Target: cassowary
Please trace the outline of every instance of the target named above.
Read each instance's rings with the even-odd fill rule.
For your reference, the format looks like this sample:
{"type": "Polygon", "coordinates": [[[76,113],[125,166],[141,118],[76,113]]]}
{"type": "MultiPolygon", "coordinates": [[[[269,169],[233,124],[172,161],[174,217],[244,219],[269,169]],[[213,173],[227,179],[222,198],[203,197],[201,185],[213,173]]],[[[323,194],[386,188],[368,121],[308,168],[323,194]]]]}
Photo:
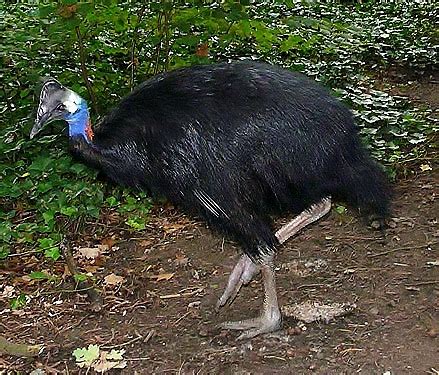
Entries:
{"type": "Polygon", "coordinates": [[[329,212],[332,198],[360,209],[362,214],[383,218],[388,214],[389,190],[383,173],[367,154],[361,145],[351,112],[319,85],[302,75],[271,65],[250,61],[242,61],[185,68],[158,75],[141,84],[107,115],[96,129],[92,129],[86,101],[54,79],[49,79],[42,88],[36,121],[30,135],[32,139],[49,121],[62,119],[68,122],[71,152],[89,166],[99,169],[115,182],[165,196],[176,205],[208,222],[210,226],[234,238],[241,246],[244,253],[231,273],[225,290],[218,302],[217,308],[233,300],[242,286],[248,283],[258,272],[262,272],[265,296],[260,316],[253,319],[224,323],[222,327],[244,331],[239,338],[248,338],[281,328],[281,316],[276,294],[273,259],[279,245],[303,228],[329,212]],[[296,214],[296,218],[275,232],[271,226],[271,216],[287,212],[296,214]]]}

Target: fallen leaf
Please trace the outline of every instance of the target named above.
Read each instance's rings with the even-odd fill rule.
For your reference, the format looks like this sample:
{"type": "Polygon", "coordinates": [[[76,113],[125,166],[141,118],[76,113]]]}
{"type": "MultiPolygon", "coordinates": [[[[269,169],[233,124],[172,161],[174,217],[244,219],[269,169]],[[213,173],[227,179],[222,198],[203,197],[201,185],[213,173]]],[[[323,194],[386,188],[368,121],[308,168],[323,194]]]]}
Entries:
{"type": "MultiPolygon", "coordinates": [[[[110,370],[115,368],[120,369],[124,368],[127,366],[127,362],[122,360],[110,360],[112,359],[110,354],[115,351],[114,350],[110,353],[103,351],[102,350],[98,361],[94,362],[92,366],[95,371],[103,373],[110,370]]],[[[120,359],[122,359],[122,355],[121,356],[120,354],[120,359]]],[[[122,353],[123,354],[124,350],[122,353]]]]}
{"type": "Polygon", "coordinates": [[[188,258],[182,254],[177,254],[175,259],[174,262],[177,266],[186,266],[188,264],[189,258],[188,258]]]}
{"type": "Polygon", "coordinates": [[[428,164],[424,164],[420,165],[420,167],[421,171],[425,172],[426,171],[431,171],[432,169],[432,167],[428,164]]]}
{"type": "Polygon", "coordinates": [[[209,53],[209,48],[208,43],[203,43],[199,45],[198,44],[195,54],[199,57],[208,57],[209,53]]]}
{"type": "Polygon", "coordinates": [[[104,281],[106,285],[117,285],[122,283],[125,279],[121,276],[116,275],[113,273],[111,273],[104,278],[104,281]]]}
{"type": "Polygon", "coordinates": [[[167,224],[163,225],[163,229],[167,234],[171,234],[177,232],[182,229],[186,227],[186,224],[174,223],[170,223],[172,224],[167,224]]]}
{"type": "Polygon", "coordinates": [[[82,368],[85,367],[94,369],[97,372],[103,373],[115,368],[121,369],[127,367],[127,362],[123,360],[123,356],[125,352],[125,349],[119,350],[111,350],[111,352],[104,351],[100,349],[98,345],[89,345],[88,348],[78,348],[74,350],[73,355],[75,358],[77,365],[82,368]]]}
{"type": "Polygon", "coordinates": [[[8,299],[12,298],[15,294],[15,290],[14,286],[8,285],[6,285],[3,290],[2,294],[2,298],[6,298],[8,299]]]}
{"type": "Polygon", "coordinates": [[[175,273],[160,273],[162,274],[154,275],[153,275],[148,278],[152,279],[156,279],[156,281],[169,280],[173,277],[175,273]]]}
{"type": "Polygon", "coordinates": [[[94,361],[98,359],[99,357],[100,349],[98,345],[94,345],[90,344],[87,348],[78,348],[74,350],[72,354],[75,358],[77,365],[82,368],[83,367],[90,367],[94,361]]]}
{"type": "Polygon", "coordinates": [[[124,355],[125,351],[124,349],[118,350],[113,349],[107,354],[106,358],[109,360],[122,360],[124,355]]]}
{"type": "Polygon", "coordinates": [[[89,273],[93,274],[97,271],[99,267],[95,265],[87,265],[83,267],[86,272],[89,273]]]}
{"type": "Polygon", "coordinates": [[[86,247],[78,249],[78,252],[80,256],[81,257],[89,259],[95,259],[101,255],[102,253],[101,249],[100,249],[97,247],[89,248],[91,247],[86,247]]]}
{"type": "Polygon", "coordinates": [[[108,249],[111,249],[114,245],[116,241],[113,238],[109,237],[107,238],[105,238],[101,240],[101,244],[105,246],[107,246],[108,249]]]}

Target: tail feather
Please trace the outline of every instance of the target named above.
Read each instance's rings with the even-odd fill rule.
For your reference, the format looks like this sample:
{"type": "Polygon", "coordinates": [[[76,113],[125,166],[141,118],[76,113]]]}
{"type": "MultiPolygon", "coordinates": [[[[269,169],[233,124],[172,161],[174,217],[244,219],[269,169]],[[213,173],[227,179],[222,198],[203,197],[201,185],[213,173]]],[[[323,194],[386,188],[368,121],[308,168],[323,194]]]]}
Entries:
{"type": "Polygon", "coordinates": [[[357,207],[362,215],[370,220],[384,220],[390,215],[390,206],[391,190],[386,176],[382,168],[366,155],[355,163],[346,167],[342,174],[343,179],[340,190],[334,196],[337,200],[341,200],[354,207],[357,207]]]}

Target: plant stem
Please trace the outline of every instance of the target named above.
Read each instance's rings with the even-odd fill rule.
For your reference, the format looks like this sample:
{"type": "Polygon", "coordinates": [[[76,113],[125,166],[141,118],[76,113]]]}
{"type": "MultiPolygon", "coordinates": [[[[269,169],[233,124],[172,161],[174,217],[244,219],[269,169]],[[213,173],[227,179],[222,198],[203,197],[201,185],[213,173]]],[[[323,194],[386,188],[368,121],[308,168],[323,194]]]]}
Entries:
{"type": "Polygon", "coordinates": [[[138,12],[137,14],[138,20],[137,18],[137,23],[133,31],[132,41],[131,46],[131,57],[130,66],[131,70],[129,86],[130,86],[130,91],[134,90],[133,89],[134,84],[135,64],[135,53],[137,45],[136,42],[136,38],[137,40],[139,26],[145,14],[146,7],[145,3],[138,12]]]}
{"type": "Polygon", "coordinates": [[[97,104],[96,97],[92,86],[89,77],[88,71],[86,66],[85,51],[82,36],[78,25],[75,29],[79,46],[80,57],[81,69],[81,74],[87,89],[89,95],[91,100],[91,105],[95,113],[95,114],[99,115],[99,110],[97,104]]]}

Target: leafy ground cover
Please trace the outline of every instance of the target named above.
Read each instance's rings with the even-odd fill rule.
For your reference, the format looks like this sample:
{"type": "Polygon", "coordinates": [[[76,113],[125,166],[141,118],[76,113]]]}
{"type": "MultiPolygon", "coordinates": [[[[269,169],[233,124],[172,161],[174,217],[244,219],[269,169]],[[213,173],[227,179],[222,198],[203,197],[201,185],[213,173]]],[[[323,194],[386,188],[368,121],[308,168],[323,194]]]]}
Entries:
{"type": "MultiPolygon", "coordinates": [[[[70,358],[74,350],[97,344],[109,355],[112,347],[134,340],[128,347],[151,340],[152,352],[159,356],[172,356],[171,338],[157,328],[163,324],[184,341],[178,359],[156,363],[149,353],[131,351],[130,357],[149,358],[157,372],[168,368],[207,369],[201,358],[207,355],[215,359],[218,372],[225,357],[231,371],[239,368],[237,361],[248,360],[242,368],[252,372],[251,358],[261,355],[269,359],[266,369],[275,367],[282,372],[295,367],[274,366],[273,362],[300,357],[299,368],[305,371],[312,361],[315,345],[306,344],[293,355],[275,349],[278,342],[261,350],[266,341],[257,341],[258,354],[239,345],[224,345],[224,334],[210,336],[211,328],[197,324],[217,320],[198,308],[197,302],[211,307],[214,296],[208,293],[222,287],[227,277],[222,270],[223,254],[213,255],[193,270],[190,263],[221,247],[222,239],[211,237],[210,245],[202,245],[207,233],[197,224],[162,210],[163,204],[154,207],[150,198],[141,193],[120,189],[98,180],[96,173],[73,161],[66,152],[67,140],[60,124],[55,124],[37,141],[29,141],[28,136],[37,102],[39,78],[53,75],[89,100],[95,122],[115,103],[137,83],[156,73],[193,64],[243,58],[257,58],[301,71],[328,86],[354,110],[365,143],[399,186],[396,202],[401,220],[415,225],[406,233],[406,223],[392,231],[392,249],[424,245],[419,255],[398,254],[398,262],[409,265],[402,272],[389,256],[378,268],[390,270],[388,277],[402,280],[404,272],[420,276],[405,284],[435,280],[437,267],[426,265],[434,260],[434,201],[437,176],[427,177],[437,164],[437,84],[438,36],[434,21],[439,17],[435,4],[418,4],[413,2],[356,4],[352,5],[280,2],[249,5],[232,1],[178,5],[171,2],[149,2],[145,5],[129,2],[80,3],[64,1],[39,5],[25,4],[0,4],[0,49],[2,56],[0,102],[0,252],[2,321],[0,329],[5,333],[18,332],[23,340],[50,342],[42,359],[44,366],[75,369],[70,358]],[[94,316],[83,328],[80,322],[88,317],[82,297],[72,294],[59,250],[60,239],[67,234],[73,245],[92,247],[103,242],[108,252],[94,261],[80,261],[81,271],[102,288],[107,296],[108,316],[94,316]],[[128,336],[111,333],[117,321],[121,322],[125,310],[133,324],[128,336]],[[47,328],[45,317],[52,314],[59,317],[52,332],[47,328]],[[29,328],[24,322],[33,317],[42,323],[39,329],[29,328]],[[147,326],[143,315],[136,317],[139,311],[158,316],[147,326]],[[206,338],[207,347],[195,355],[200,336],[206,338]],[[155,329],[156,340],[142,332],[138,340],[137,332],[155,329]],[[49,330],[57,338],[52,342],[44,336],[49,330]],[[124,278],[103,280],[113,272],[124,278]],[[72,323],[67,315],[78,306],[72,323]],[[92,332],[104,326],[100,339],[92,332]],[[120,251],[112,250],[115,241],[121,242],[120,251]],[[178,305],[179,298],[189,298],[188,304],[178,305]],[[412,178],[415,187],[411,188],[404,178],[412,178]],[[142,263],[128,266],[126,258],[142,263]],[[185,232],[183,244],[175,235],[185,232]],[[159,298],[177,293],[184,297],[159,298]],[[412,202],[406,201],[410,195],[419,197],[412,202]],[[160,349],[163,344],[169,345],[169,351],[160,349]],[[193,331],[184,327],[193,322],[193,331]],[[413,213],[421,206],[422,215],[413,213]],[[164,315],[175,319],[167,323],[164,315]],[[133,240],[123,247],[124,239],[133,240]],[[194,289],[182,290],[193,283],[194,289]]],[[[405,318],[412,314],[427,320],[427,324],[409,321],[402,331],[409,336],[411,327],[422,339],[412,341],[428,351],[435,327],[428,324],[429,315],[436,320],[427,295],[438,296],[433,282],[419,290],[391,289],[397,304],[418,301],[426,310],[398,310],[405,318]]],[[[359,299],[365,298],[360,315],[369,324],[376,324],[373,301],[360,292],[376,287],[363,281],[376,276],[367,257],[361,258],[353,274],[340,272],[353,267],[342,253],[331,260],[341,268],[333,270],[347,290],[350,278],[357,281],[359,299]]],[[[334,352],[321,351],[348,373],[369,354],[379,337],[367,342],[368,347],[360,347],[355,339],[339,342],[335,335],[347,328],[344,324],[335,323],[329,343],[334,352]]],[[[352,237],[359,230],[343,207],[338,207],[330,222],[337,227],[327,236],[342,237],[342,227],[347,225],[352,237]]],[[[349,329],[361,339],[370,333],[355,314],[349,329]]],[[[24,371],[39,366],[37,362],[8,360],[1,364],[24,371]]],[[[357,245],[381,253],[380,246],[361,240],[357,245]]],[[[326,248],[325,255],[332,259],[333,245],[348,246],[341,240],[326,248]]],[[[145,368],[145,362],[132,360],[130,369],[145,368]]],[[[284,292],[294,286],[287,278],[280,282],[284,292]]],[[[378,307],[382,320],[389,317],[385,304],[378,307]]],[[[318,241],[317,229],[304,237],[318,241]]],[[[298,249],[292,244],[284,253],[297,254],[298,249]]],[[[311,326],[316,342],[326,342],[311,326]]],[[[369,232],[361,232],[364,238],[372,238],[369,232]]],[[[432,359],[427,365],[436,368],[432,359]]],[[[325,224],[321,229],[332,231],[325,224]]],[[[418,369],[433,371],[425,366],[418,369]]]]}

